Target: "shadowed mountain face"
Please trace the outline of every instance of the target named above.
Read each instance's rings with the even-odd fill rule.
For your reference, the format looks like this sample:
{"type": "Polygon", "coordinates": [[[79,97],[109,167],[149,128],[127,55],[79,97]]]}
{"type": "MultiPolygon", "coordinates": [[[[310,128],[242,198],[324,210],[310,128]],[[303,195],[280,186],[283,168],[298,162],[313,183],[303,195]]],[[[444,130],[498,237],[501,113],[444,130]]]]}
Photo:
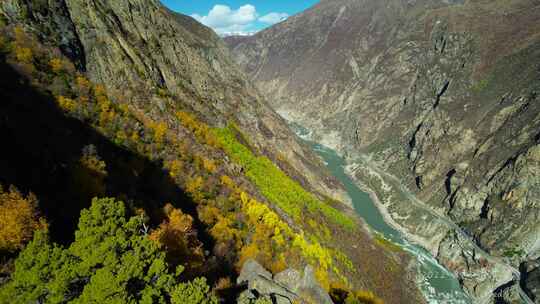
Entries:
{"type": "MultiPolygon", "coordinates": [[[[252,37],[231,37],[226,40],[236,60],[249,75],[279,113],[311,130],[317,140],[347,155],[361,167],[354,173],[361,182],[379,185],[374,187],[392,216],[404,229],[413,234],[442,262],[460,276],[465,288],[477,298],[486,297],[498,286],[512,279],[510,273],[498,267],[498,262],[488,263],[481,257],[488,254],[517,268],[521,265],[535,265],[540,253],[540,178],[540,134],[540,4],[531,0],[507,1],[472,1],[325,0],[312,8],[252,37]],[[418,208],[411,207],[410,198],[397,198],[385,184],[385,176],[373,174],[381,169],[395,176],[419,199],[431,215],[422,216],[418,208]],[[460,226],[480,248],[463,244],[472,242],[454,236],[455,229],[434,218],[442,215],[460,226]]],[[[536,281],[521,278],[523,283],[536,281]]]]}
{"type": "Polygon", "coordinates": [[[74,1],[66,1],[74,20],[78,36],[84,46],[88,72],[93,80],[105,84],[112,90],[120,91],[143,110],[157,116],[174,116],[174,109],[181,107],[196,112],[212,126],[222,126],[234,119],[246,131],[255,145],[275,160],[280,153],[286,156],[290,162],[282,166],[303,181],[305,186],[342,199],[340,187],[328,177],[321,179],[320,175],[328,176],[321,167],[317,159],[295,140],[294,136],[280,118],[268,106],[244,75],[233,63],[226,48],[217,35],[190,17],[174,13],[168,10],[157,1],[117,1],[113,3],[74,1]],[[160,89],[173,95],[175,100],[158,101],[160,89]]]}
{"type": "Polygon", "coordinates": [[[234,119],[249,135],[255,145],[276,161],[278,154],[284,154],[289,160],[281,165],[290,173],[297,176],[306,187],[336,198],[344,199],[341,188],[324,170],[320,161],[303,146],[297,143],[294,135],[279,116],[270,108],[230,58],[228,51],[219,38],[209,29],[189,17],[171,12],[156,1],[60,1],[49,4],[42,1],[11,0],[3,2],[3,11],[9,20],[31,24],[37,34],[45,41],[54,42],[96,83],[103,83],[109,91],[121,96],[130,104],[154,118],[158,117],[172,119],[178,110],[193,111],[212,126],[223,126],[234,119]]]}

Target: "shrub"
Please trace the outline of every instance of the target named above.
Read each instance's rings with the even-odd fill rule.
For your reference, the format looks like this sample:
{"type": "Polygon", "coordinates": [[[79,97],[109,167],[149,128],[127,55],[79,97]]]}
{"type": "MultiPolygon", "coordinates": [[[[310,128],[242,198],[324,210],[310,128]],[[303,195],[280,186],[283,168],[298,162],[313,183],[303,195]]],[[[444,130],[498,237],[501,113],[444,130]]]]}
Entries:
{"type": "Polygon", "coordinates": [[[194,135],[201,143],[214,147],[219,147],[218,140],[210,129],[207,125],[198,121],[192,114],[182,111],[180,111],[175,114],[182,125],[186,128],[191,131],[194,135]]]}
{"type": "Polygon", "coordinates": [[[233,221],[228,218],[219,215],[215,224],[209,231],[212,236],[218,241],[223,242],[233,241],[237,244],[241,244],[241,234],[239,230],[235,229],[233,221]]]}
{"type": "Polygon", "coordinates": [[[75,78],[75,83],[81,95],[86,95],[90,94],[91,86],[91,85],[90,81],[83,76],[79,75],[75,78]]]}
{"type": "Polygon", "coordinates": [[[276,274],[281,272],[287,269],[288,267],[287,263],[284,256],[281,254],[277,257],[276,257],[270,266],[269,270],[273,273],[276,274]]]}
{"type": "Polygon", "coordinates": [[[226,175],[222,175],[220,179],[222,185],[234,191],[235,189],[236,191],[236,185],[234,181],[228,176],[226,175]]]}
{"type": "Polygon", "coordinates": [[[175,159],[175,160],[170,161],[168,165],[169,175],[173,178],[175,178],[181,175],[181,171],[183,167],[183,165],[182,161],[178,160],[175,159]]]}
{"type": "Polygon", "coordinates": [[[210,173],[215,173],[217,169],[217,167],[216,163],[212,160],[206,158],[202,158],[202,160],[203,168],[210,173]]]}
{"type": "Polygon", "coordinates": [[[154,141],[159,145],[161,145],[168,130],[167,126],[164,122],[160,122],[158,123],[153,123],[152,122],[151,127],[154,133],[154,141]]]}
{"type": "Polygon", "coordinates": [[[358,291],[353,293],[349,293],[349,294],[345,301],[345,304],[383,304],[383,301],[374,295],[372,292],[368,291],[358,291]]]}
{"type": "Polygon", "coordinates": [[[27,47],[15,46],[14,53],[15,51],[15,57],[19,62],[28,64],[32,63],[33,59],[33,54],[31,49],[27,47]]]}
{"type": "Polygon", "coordinates": [[[223,290],[225,290],[234,287],[234,285],[229,277],[223,277],[218,280],[213,289],[218,291],[223,290]]]}
{"type": "Polygon", "coordinates": [[[104,195],[106,190],[106,185],[105,180],[108,174],[106,168],[106,163],[101,159],[97,153],[95,146],[89,145],[83,148],[81,157],[78,160],[74,165],[71,174],[71,180],[70,190],[77,192],[80,200],[89,202],[92,197],[104,195]]]}
{"type": "Polygon", "coordinates": [[[69,98],[67,98],[63,96],[58,96],[56,99],[57,103],[61,109],[62,109],[67,112],[73,112],[76,106],[75,101],[69,98]]]}
{"type": "Polygon", "coordinates": [[[216,223],[221,215],[221,213],[219,209],[215,207],[211,206],[202,206],[198,208],[198,214],[201,221],[206,224],[212,226],[216,223]]]}
{"type": "Polygon", "coordinates": [[[32,51],[32,41],[28,35],[27,35],[22,27],[18,26],[14,28],[14,38],[12,50],[16,60],[21,63],[31,65],[34,59],[34,55],[32,51]]]}
{"type": "Polygon", "coordinates": [[[190,178],[187,183],[185,188],[186,192],[190,194],[193,199],[198,202],[199,202],[204,199],[205,194],[203,193],[204,180],[201,176],[197,176],[197,177],[190,178]]]}
{"type": "Polygon", "coordinates": [[[51,69],[54,73],[58,74],[63,71],[64,67],[64,64],[62,60],[58,58],[54,58],[49,61],[49,65],[51,69]]]}
{"type": "Polygon", "coordinates": [[[315,276],[317,280],[325,290],[329,291],[330,289],[330,281],[328,277],[328,272],[324,269],[320,267],[315,270],[315,276]]]}
{"type": "Polygon", "coordinates": [[[252,243],[250,244],[245,246],[241,249],[238,262],[237,264],[237,268],[240,269],[242,268],[245,262],[251,259],[257,259],[259,255],[260,251],[256,243],[252,243]]]}

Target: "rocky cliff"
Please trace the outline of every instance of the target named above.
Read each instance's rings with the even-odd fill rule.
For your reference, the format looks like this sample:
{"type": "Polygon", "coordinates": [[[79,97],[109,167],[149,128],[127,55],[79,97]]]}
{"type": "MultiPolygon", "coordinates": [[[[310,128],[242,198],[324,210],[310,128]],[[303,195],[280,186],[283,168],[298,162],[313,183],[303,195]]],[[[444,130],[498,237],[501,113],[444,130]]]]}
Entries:
{"type": "Polygon", "coordinates": [[[198,113],[213,126],[225,125],[231,119],[237,120],[241,127],[249,133],[256,145],[277,160],[279,152],[289,157],[289,171],[304,180],[305,185],[331,196],[344,199],[339,188],[320,167],[320,161],[295,141],[294,136],[279,117],[268,107],[257,91],[231,61],[228,52],[217,35],[210,30],[189,17],[171,12],[156,1],[89,2],[85,1],[5,1],[4,6],[8,18],[17,19],[30,17],[39,35],[49,40],[51,36],[61,45],[63,50],[83,68],[92,81],[105,84],[108,89],[123,96],[129,103],[154,116],[168,116],[175,114],[175,109],[186,108],[198,113]],[[164,94],[175,98],[163,98],[164,94]],[[322,173],[326,178],[318,178],[322,173]]]}
{"type": "MultiPolygon", "coordinates": [[[[329,174],[318,157],[307,147],[300,143],[282,118],[275,113],[233,61],[222,41],[210,30],[189,17],[173,13],[154,0],[87,1],[73,0],[57,1],[7,0],[0,3],[0,69],[5,76],[0,83],[0,92],[3,99],[0,132],[12,145],[1,151],[0,182],[14,185],[27,192],[34,191],[39,198],[40,207],[50,222],[50,232],[54,240],[70,244],[80,210],[89,206],[89,196],[108,196],[125,200],[131,208],[148,216],[149,221],[141,233],[153,233],[169,222],[170,205],[191,216],[196,232],[188,231],[190,240],[199,238],[193,254],[204,260],[199,270],[189,269],[194,262],[188,261],[186,266],[193,276],[202,275],[217,284],[220,276],[235,277],[235,268],[242,264],[246,256],[263,260],[266,267],[281,270],[286,266],[314,265],[317,278],[328,290],[336,282],[342,288],[372,291],[389,303],[417,303],[421,300],[409,268],[410,260],[406,253],[388,250],[376,242],[346,204],[337,203],[334,198],[346,203],[342,188],[329,174]],[[259,181],[261,167],[268,170],[268,176],[259,181]],[[283,181],[295,191],[278,187],[283,181]],[[295,217],[284,207],[297,211],[295,217]],[[352,249],[351,243],[363,244],[352,249]]],[[[82,287],[78,286],[71,298],[76,297],[82,287]]]]}
{"type": "Polygon", "coordinates": [[[540,164],[538,160],[540,123],[540,21],[540,7],[537,1],[526,0],[512,1],[470,1],[325,0],[308,10],[251,37],[226,39],[237,61],[251,77],[281,115],[310,129],[316,139],[348,156],[351,163],[356,163],[356,170],[351,171],[361,183],[375,189],[397,224],[428,249],[459,276],[466,289],[476,298],[487,298],[499,286],[512,280],[525,286],[531,297],[539,298],[538,289],[524,271],[519,278],[515,270],[523,263],[531,263],[539,258],[540,209],[538,197],[540,164]]]}

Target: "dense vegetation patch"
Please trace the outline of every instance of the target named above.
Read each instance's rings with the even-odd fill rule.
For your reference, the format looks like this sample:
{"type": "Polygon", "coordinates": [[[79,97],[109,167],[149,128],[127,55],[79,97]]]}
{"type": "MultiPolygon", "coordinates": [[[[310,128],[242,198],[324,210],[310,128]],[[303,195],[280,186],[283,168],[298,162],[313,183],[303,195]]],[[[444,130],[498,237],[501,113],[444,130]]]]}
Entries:
{"type": "Polygon", "coordinates": [[[216,129],[215,131],[219,140],[227,154],[236,162],[244,168],[247,177],[255,183],[265,197],[270,201],[278,206],[290,215],[297,221],[301,221],[304,212],[306,211],[317,214],[319,213],[332,221],[349,229],[354,229],[355,225],[353,220],[338,210],[322,202],[311,193],[306,191],[302,186],[287,175],[274,164],[271,160],[264,156],[257,156],[249,149],[237,140],[238,129],[231,125],[226,128],[216,129]]]}
{"type": "Polygon", "coordinates": [[[124,203],[109,199],[94,199],[90,208],[82,211],[74,242],[65,248],[50,242],[46,231],[36,232],[35,237],[20,254],[15,264],[15,269],[10,282],[0,289],[0,303],[29,303],[33,302],[60,303],[139,303],[206,304],[217,303],[217,299],[209,293],[210,289],[202,277],[186,283],[181,282],[182,266],[171,269],[166,262],[164,252],[159,250],[158,245],[150,240],[144,233],[144,217],[140,215],[128,218],[124,203]]]}

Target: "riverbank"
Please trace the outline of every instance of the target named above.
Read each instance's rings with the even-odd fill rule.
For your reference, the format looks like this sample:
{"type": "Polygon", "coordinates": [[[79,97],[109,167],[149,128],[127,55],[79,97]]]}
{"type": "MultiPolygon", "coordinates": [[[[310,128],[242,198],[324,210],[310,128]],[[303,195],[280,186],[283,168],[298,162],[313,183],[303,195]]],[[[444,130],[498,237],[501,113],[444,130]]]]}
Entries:
{"type": "Polygon", "coordinates": [[[353,201],[356,211],[373,230],[380,233],[393,242],[405,248],[420,262],[420,274],[424,277],[424,281],[419,283],[429,303],[470,303],[474,298],[474,303],[494,303],[495,297],[515,300],[521,298],[524,303],[533,304],[519,286],[520,273],[518,269],[509,265],[501,257],[493,257],[477,245],[471,237],[460,227],[445,216],[425,205],[394,176],[376,167],[372,167],[368,157],[349,158],[346,162],[337,152],[314,141],[323,137],[292,122],[292,128],[326,161],[331,172],[346,185],[348,192],[363,189],[363,193],[367,199],[360,203],[353,201]],[[351,171],[351,163],[356,164],[355,171],[351,171]],[[348,174],[344,173],[346,167],[348,167],[348,174]],[[343,168],[337,170],[335,166],[343,168]],[[470,297],[465,294],[466,289],[470,297]]]}
{"type": "MultiPolygon", "coordinates": [[[[381,214],[385,222],[404,236],[409,241],[425,248],[429,248],[431,245],[422,238],[414,234],[410,233],[407,229],[396,222],[392,216],[375,191],[360,181],[354,178],[351,170],[348,165],[345,170],[352,180],[356,182],[357,186],[363,191],[368,194],[370,198],[381,214]]],[[[436,256],[438,252],[429,252],[434,256],[436,256]]]]}
{"type": "Polygon", "coordinates": [[[363,165],[349,166],[349,173],[358,184],[362,184],[359,180],[367,180],[374,175],[380,178],[384,177],[392,186],[387,189],[394,188],[403,193],[409,204],[392,200],[393,194],[383,196],[386,200],[386,205],[379,197],[375,191],[370,187],[362,185],[376,196],[374,202],[385,216],[387,221],[404,234],[406,238],[430,250],[432,255],[440,263],[451,269],[454,274],[458,275],[464,288],[471,293],[476,303],[489,303],[498,302],[503,298],[508,300],[512,303],[524,303],[533,304],[531,300],[519,286],[520,274],[518,269],[508,264],[503,258],[492,256],[477,245],[463,229],[445,217],[432,210],[421,202],[402,185],[397,178],[381,170],[373,168],[366,164],[367,160],[363,159],[363,165]],[[442,231],[446,231],[440,239],[431,231],[425,231],[426,226],[432,226],[447,227],[442,231]],[[399,217],[399,214],[390,213],[388,209],[398,209],[398,213],[403,210],[403,206],[413,216],[407,217],[399,217]],[[415,230],[412,234],[401,224],[396,222],[396,219],[415,230]],[[416,218],[420,217],[421,212],[430,215],[419,222],[416,218]],[[359,172],[364,173],[362,178],[357,177],[359,172]],[[431,222],[439,224],[434,225],[430,224],[429,216],[432,218],[431,222]],[[364,174],[370,170],[372,174],[364,174]],[[414,218],[412,222],[406,219],[414,218]],[[433,243],[426,242],[422,240],[428,240],[433,243]]]}
{"type": "Polygon", "coordinates": [[[376,234],[391,242],[410,254],[413,258],[416,270],[416,282],[428,303],[433,304],[466,304],[471,302],[467,295],[462,290],[459,282],[453,274],[445,268],[428,252],[414,242],[407,240],[408,233],[401,232],[401,227],[392,218],[374,191],[365,185],[361,186],[346,173],[346,161],[331,149],[311,141],[306,141],[312,146],[313,150],[323,158],[329,170],[344,186],[352,200],[356,212],[370,228],[376,234]]]}

